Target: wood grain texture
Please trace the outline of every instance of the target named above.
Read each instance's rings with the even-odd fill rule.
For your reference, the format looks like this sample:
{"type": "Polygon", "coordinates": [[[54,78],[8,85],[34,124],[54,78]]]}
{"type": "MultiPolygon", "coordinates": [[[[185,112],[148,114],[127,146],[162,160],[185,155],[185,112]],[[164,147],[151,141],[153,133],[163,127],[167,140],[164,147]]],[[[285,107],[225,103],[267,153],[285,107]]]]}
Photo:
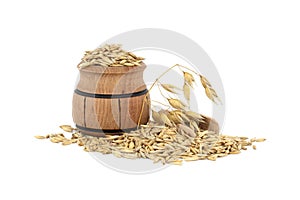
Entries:
{"type": "Polygon", "coordinates": [[[76,88],[84,92],[103,94],[118,94],[131,93],[135,92],[140,91],[146,88],[143,78],[143,72],[146,66],[143,62],[141,66],[133,67],[107,67],[107,68],[95,66],[91,66],[80,70],[80,80],[76,88]]]}
{"type": "Polygon", "coordinates": [[[86,104],[85,115],[86,123],[86,127],[96,129],[119,129],[119,114],[120,116],[119,111],[118,107],[119,107],[118,99],[103,99],[87,98],[86,104]]]}
{"type": "MultiPolygon", "coordinates": [[[[111,99],[86,97],[81,96],[77,94],[74,94],[73,99],[73,119],[76,124],[86,128],[99,129],[105,129],[114,130],[132,128],[136,127],[137,125],[145,94],[140,96],[125,98],[115,98],[111,99]]],[[[80,70],[80,80],[76,88],[84,92],[95,94],[125,94],[137,92],[144,90],[146,86],[143,79],[143,72],[147,65],[142,64],[142,66],[134,67],[110,67],[106,68],[95,66],[91,66],[80,70]]],[[[141,124],[146,124],[149,119],[149,106],[146,105],[142,114],[141,124]]],[[[85,134],[94,135],[98,133],[87,133],[85,134]]]]}
{"type": "Polygon", "coordinates": [[[85,99],[86,97],[81,96],[75,93],[73,95],[73,103],[72,101],[73,106],[72,113],[73,121],[78,125],[85,127],[85,120],[84,111],[85,99]]]}
{"type": "MultiPolygon", "coordinates": [[[[144,95],[130,98],[120,99],[120,108],[121,112],[120,113],[120,128],[122,129],[130,127],[136,127],[140,114],[144,98],[146,94],[144,95]]],[[[145,104],[141,120],[141,124],[145,124],[148,122],[149,118],[149,105],[147,104],[145,104]]]]}

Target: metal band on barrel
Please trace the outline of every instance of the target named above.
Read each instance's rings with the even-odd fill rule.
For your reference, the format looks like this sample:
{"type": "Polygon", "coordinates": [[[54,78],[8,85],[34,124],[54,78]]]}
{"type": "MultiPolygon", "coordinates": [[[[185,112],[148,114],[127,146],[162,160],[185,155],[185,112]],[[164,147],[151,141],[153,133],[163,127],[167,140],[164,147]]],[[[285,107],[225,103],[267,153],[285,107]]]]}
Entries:
{"type": "Polygon", "coordinates": [[[145,89],[144,90],[132,93],[120,94],[97,94],[84,92],[77,89],[74,92],[79,95],[87,97],[96,98],[102,98],[111,99],[118,98],[116,99],[123,98],[127,98],[139,96],[146,94],[148,91],[149,90],[145,89]]]}
{"type": "Polygon", "coordinates": [[[137,127],[132,128],[120,129],[115,130],[111,129],[97,129],[84,127],[77,125],[76,126],[77,128],[82,130],[85,131],[91,132],[104,133],[116,133],[129,132],[133,130],[136,130],[137,127]]]}

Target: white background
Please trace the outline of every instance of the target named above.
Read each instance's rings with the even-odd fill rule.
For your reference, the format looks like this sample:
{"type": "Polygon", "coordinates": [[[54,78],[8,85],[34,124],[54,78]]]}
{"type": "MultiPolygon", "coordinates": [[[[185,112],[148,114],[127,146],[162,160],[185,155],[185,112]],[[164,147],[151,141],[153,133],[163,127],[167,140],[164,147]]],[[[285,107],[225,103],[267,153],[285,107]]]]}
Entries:
{"type": "Polygon", "coordinates": [[[300,199],[297,184],[299,177],[299,140],[298,115],[300,111],[298,89],[300,83],[297,70],[300,66],[299,55],[300,49],[299,6],[297,1],[239,1],[183,1],[179,3],[174,1],[35,1],[0,1],[0,49],[1,63],[0,81],[1,101],[0,105],[1,121],[1,162],[0,169],[1,199],[69,199],[73,198],[90,199],[94,198],[103,199],[111,198],[130,199],[186,199],[190,198],[205,199],[269,199],[273,198],[300,199]],[[199,43],[210,56],[217,67],[224,84],[227,104],[226,120],[223,129],[224,134],[266,137],[269,141],[257,145],[257,151],[251,150],[213,162],[205,161],[186,163],[182,167],[173,166],[153,174],[143,175],[131,175],[118,173],[101,165],[76,146],[65,147],[34,139],[33,135],[58,131],[57,126],[63,123],[72,123],[71,112],[72,93],[77,75],[76,67],[84,50],[92,49],[110,37],[125,31],[148,27],[169,29],[182,33],[199,43]]]}

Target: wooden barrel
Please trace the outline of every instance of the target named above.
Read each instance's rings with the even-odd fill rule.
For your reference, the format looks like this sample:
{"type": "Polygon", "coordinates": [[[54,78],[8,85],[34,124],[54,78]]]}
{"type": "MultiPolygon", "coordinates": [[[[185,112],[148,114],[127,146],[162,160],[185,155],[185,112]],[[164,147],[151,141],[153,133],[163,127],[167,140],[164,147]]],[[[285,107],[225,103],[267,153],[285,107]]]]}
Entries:
{"type": "MultiPolygon", "coordinates": [[[[73,96],[73,107],[72,111],[73,119],[77,127],[82,133],[94,136],[103,136],[106,134],[117,134],[136,129],[141,111],[143,101],[148,91],[143,79],[143,72],[146,66],[143,62],[142,65],[135,67],[108,67],[90,66],[80,70],[80,79],[73,96]]],[[[145,102],[140,124],[146,124],[149,119],[149,105],[145,102]]],[[[146,99],[150,101],[147,95],[146,99]]]]}

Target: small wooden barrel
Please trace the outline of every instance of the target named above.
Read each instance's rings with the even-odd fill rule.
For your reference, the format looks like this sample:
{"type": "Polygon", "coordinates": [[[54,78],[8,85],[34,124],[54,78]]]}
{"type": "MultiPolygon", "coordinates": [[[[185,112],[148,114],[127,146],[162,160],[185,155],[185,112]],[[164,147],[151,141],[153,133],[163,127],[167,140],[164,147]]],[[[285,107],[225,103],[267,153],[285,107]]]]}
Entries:
{"type": "MultiPolygon", "coordinates": [[[[148,91],[143,79],[143,72],[146,66],[143,62],[141,66],[133,67],[108,67],[90,66],[80,70],[80,79],[73,96],[73,120],[78,128],[82,133],[94,136],[103,136],[106,134],[117,134],[135,129],[137,126],[144,99],[148,91]]],[[[149,105],[145,102],[140,124],[146,124],[149,119],[149,105]]],[[[150,101],[147,95],[146,100],[150,101]]]]}

